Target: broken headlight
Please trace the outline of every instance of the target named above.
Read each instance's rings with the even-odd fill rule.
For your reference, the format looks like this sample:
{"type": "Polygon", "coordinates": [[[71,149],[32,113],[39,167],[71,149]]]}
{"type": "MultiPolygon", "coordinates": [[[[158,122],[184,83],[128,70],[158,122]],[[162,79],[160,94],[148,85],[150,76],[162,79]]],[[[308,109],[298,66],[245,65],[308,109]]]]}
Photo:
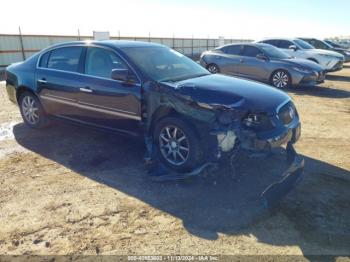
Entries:
{"type": "Polygon", "coordinates": [[[249,113],[243,120],[243,124],[247,127],[256,129],[261,130],[267,130],[273,127],[273,125],[270,118],[267,115],[258,113],[249,113]]]}
{"type": "Polygon", "coordinates": [[[241,111],[230,109],[232,110],[228,110],[220,112],[218,119],[219,123],[225,125],[229,125],[238,120],[242,119],[242,118],[245,114],[246,113],[241,111]]]}

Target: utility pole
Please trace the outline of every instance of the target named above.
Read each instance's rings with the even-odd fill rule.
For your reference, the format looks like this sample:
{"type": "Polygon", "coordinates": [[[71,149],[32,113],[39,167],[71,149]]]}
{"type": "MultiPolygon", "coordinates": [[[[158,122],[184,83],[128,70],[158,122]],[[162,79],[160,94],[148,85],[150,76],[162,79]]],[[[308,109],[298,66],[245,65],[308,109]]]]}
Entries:
{"type": "Polygon", "coordinates": [[[26,58],[24,50],[23,40],[20,25],[19,28],[19,36],[21,48],[23,61],[24,60],[26,59],[26,58]]]}

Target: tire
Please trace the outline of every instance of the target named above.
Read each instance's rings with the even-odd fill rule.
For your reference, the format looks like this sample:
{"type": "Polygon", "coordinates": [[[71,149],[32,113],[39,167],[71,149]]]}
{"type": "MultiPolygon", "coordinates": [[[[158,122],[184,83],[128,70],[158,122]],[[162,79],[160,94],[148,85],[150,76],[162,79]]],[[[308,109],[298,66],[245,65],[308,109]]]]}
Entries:
{"type": "Polygon", "coordinates": [[[218,65],[214,64],[210,64],[207,66],[207,69],[210,73],[215,74],[220,73],[220,69],[219,69],[218,65]]]}
{"type": "Polygon", "coordinates": [[[25,124],[32,128],[39,129],[45,127],[49,124],[49,121],[47,116],[38,98],[33,93],[29,92],[26,91],[20,95],[19,101],[19,105],[22,118],[25,124]]]}
{"type": "Polygon", "coordinates": [[[153,138],[156,145],[161,162],[170,168],[176,171],[185,172],[190,171],[201,163],[203,152],[198,136],[187,122],[177,117],[165,117],[159,121],[154,130],[153,138]]]}
{"type": "Polygon", "coordinates": [[[271,85],[272,85],[277,88],[281,89],[288,88],[291,86],[292,80],[290,74],[285,70],[281,70],[281,69],[273,72],[270,79],[271,85]]]}

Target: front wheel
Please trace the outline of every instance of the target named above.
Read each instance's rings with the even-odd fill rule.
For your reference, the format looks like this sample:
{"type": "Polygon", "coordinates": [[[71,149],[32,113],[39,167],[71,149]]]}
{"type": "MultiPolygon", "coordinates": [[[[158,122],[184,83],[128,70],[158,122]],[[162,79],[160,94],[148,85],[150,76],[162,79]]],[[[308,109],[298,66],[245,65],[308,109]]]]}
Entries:
{"type": "Polygon", "coordinates": [[[173,170],[184,172],[189,171],[197,166],[201,162],[202,156],[202,151],[198,137],[188,123],[181,119],[174,117],[165,117],[158,123],[154,131],[154,140],[157,145],[159,155],[162,162],[173,170]]]}
{"type": "Polygon", "coordinates": [[[291,78],[288,72],[284,70],[278,70],[274,72],[271,77],[271,84],[275,87],[281,89],[287,88],[291,86],[291,78]]]}
{"type": "Polygon", "coordinates": [[[25,92],[20,96],[19,101],[20,111],[23,119],[24,121],[29,127],[34,128],[40,128],[45,127],[48,123],[48,119],[46,115],[38,98],[33,94],[29,92],[25,92]]]}

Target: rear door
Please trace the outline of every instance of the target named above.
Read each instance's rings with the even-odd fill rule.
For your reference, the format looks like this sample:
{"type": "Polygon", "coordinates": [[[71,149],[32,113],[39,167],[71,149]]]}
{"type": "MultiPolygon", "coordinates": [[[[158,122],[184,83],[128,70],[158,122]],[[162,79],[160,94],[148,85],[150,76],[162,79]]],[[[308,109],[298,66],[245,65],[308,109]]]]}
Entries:
{"type": "Polygon", "coordinates": [[[224,60],[220,62],[221,68],[225,68],[221,72],[225,74],[238,75],[238,67],[241,58],[240,55],[242,49],[242,45],[229,45],[224,47],[223,46],[222,52],[223,50],[224,54],[221,59],[224,60]]]}
{"type": "Polygon", "coordinates": [[[81,87],[81,74],[79,73],[81,69],[81,60],[84,47],[80,46],[71,46],[67,47],[59,47],[43,54],[40,59],[36,73],[36,81],[39,95],[46,112],[53,115],[71,117],[75,117],[77,113],[77,96],[79,92],[79,88],[81,87]]]}
{"type": "Polygon", "coordinates": [[[268,73],[267,64],[266,66],[267,61],[260,59],[257,58],[257,55],[262,53],[262,51],[256,47],[249,45],[244,45],[243,47],[242,54],[239,65],[238,66],[238,72],[240,76],[252,79],[259,80],[266,80],[268,73]]]}
{"type": "Polygon", "coordinates": [[[79,91],[78,98],[80,109],[79,118],[80,120],[91,124],[121,132],[137,135],[139,130],[139,125],[141,118],[141,85],[140,81],[130,66],[113,50],[108,48],[91,46],[87,48],[85,59],[84,76],[81,78],[82,86],[79,91]],[[126,83],[117,80],[111,79],[111,75],[112,69],[128,69],[130,73],[130,81],[126,83]]]}

